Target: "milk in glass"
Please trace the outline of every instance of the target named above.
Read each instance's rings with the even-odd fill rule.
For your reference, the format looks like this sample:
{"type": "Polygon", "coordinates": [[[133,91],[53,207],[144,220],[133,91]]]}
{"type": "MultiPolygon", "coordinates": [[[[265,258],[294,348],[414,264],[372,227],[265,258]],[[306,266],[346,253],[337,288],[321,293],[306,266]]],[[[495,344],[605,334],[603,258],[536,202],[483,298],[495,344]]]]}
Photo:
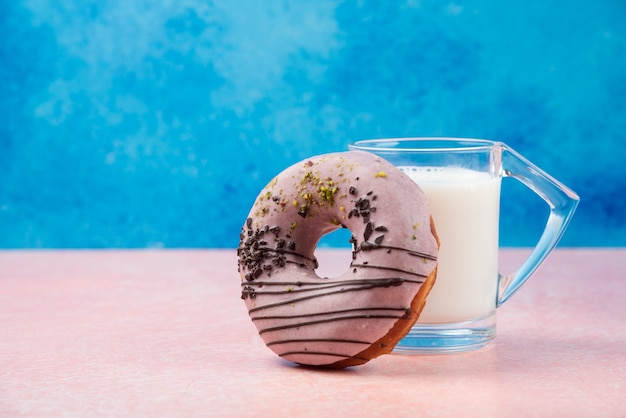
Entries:
{"type": "Polygon", "coordinates": [[[489,315],[496,309],[498,266],[498,237],[500,186],[501,178],[492,176],[488,173],[459,168],[421,167],[399,167],[423,189],[428,198],[440,243],[437,279],[427,299],[425,307],[417,323],[440,323],[468,321],[489,315]]]}

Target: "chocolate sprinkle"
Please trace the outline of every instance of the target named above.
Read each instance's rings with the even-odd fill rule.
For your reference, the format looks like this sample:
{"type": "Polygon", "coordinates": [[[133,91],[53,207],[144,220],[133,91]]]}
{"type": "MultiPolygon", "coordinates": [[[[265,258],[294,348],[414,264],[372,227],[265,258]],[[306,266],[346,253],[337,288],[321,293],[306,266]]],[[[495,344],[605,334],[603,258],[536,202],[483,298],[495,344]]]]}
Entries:
{"type": "Polygon", "coordinates": [[[275,227],[271,227],[270,230],[272,232],[276,235],[278,235],[279,234],[281,229],[280,226],[273,226],[275,227]]]}
{"type": "Polygon", "coordinates": [[[302,206],[297,212],[302,218],[306,218],[308,211],[308,206],[302,206]]]}
{"type": "Polygon", "coordinates": [[[256,296],[256,292],[254,288],[250,286],[244,286],[244,288],[242,290],[241,299],[245,299],[247,298],[254,299],[256,296]]]}
{"type": "Polygon", "coordinates": [[[371,223],[372,222],[368,222],[365,228],[364,235],[364,240],[367,241],[368,241],[373,231],[373,227],[371,223]]]}
{"type": "Polygon", "coordinates": [[[362,243],[360,247],[361,250],[366,251],[370,250],[376,247],[376,245],[372,243],[366,241],[362,243]]]}

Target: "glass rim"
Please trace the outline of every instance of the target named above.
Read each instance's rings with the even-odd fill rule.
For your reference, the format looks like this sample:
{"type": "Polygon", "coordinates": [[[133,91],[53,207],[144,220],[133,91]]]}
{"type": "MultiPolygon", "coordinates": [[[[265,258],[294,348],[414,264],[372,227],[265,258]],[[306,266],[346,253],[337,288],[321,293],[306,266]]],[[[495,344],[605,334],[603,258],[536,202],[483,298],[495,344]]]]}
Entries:
{"type": "Polygon", "coordinates": [[[471,138],[439,137],[406,137],[404,138],[392,138],[368,139],[358,140],[348,145],[351,149],[373,152],[439,152],[444,151],[448,152],[455,151],[461,152],[476,151],[482,151],[490,149],[500,143],[499,141],[471,138]]]}

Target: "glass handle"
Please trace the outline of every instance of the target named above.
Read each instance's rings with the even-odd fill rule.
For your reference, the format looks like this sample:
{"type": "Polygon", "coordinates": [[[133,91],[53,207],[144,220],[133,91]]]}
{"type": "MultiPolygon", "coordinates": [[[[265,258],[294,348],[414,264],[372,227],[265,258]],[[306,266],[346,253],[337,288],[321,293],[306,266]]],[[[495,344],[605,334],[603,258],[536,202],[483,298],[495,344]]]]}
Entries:
{"type": "Polygon", "coordinates": [[[502,143],[502,164],[503,176],[516,178],[536,193],[550,206],[550,212],[546,226],[537,244],[528,257],[516,271],[507,276],[499,275],[498,287],[497,306],[503,305],[537,269],[543,262],[547,256],[554,248],[562,236],[570,221],[579,202],[579,198],[576,193],[546,173],[509,147],[502,143]]]}

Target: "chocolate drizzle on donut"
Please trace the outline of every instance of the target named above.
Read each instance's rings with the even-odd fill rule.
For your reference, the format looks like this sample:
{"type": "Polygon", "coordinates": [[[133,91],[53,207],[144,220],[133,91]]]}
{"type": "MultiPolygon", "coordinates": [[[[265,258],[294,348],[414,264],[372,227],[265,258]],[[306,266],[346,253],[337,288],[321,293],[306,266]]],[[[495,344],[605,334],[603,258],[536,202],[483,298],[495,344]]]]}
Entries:
{"type": "Polygon", "coordinates": [[[374,243],[364,242],[354,251],[353,255],[361,251],[383,250],[387,250],[389,252],[392,250],[402,251],[411,256],[418,257],[425,259],[436,261],[437,257],[430,254],[419,252],[412,250],[408,250],[404,248],[393,246],[386,246],[374,243]]]}
{"type": "MultiPolygon", "coordinates": [[[[344,316],[336,318],[329,318],[312,320],[300,322],[293,322],[283,325],[266,328],[262,328],[259,330],[259,334],[269,333],[275,331],[279,331],[294,328],[298,328],[315,325],[339,321],[355,320],[367,318],[368,319],[390,319],[388,318],[398,319],[402,318],[402,315],[385,314],[362,314],[360,315],[356,315],[344,316]]],[[[292,319],[289,316],[288,319],[292,319]]]]}
{"type": "MultiPolygon", "coordinates": [[[[279,306],[292,304],[306,300],[323,297],[333,294],[362,291],[377,288],[387,288],[401,285],[408,282],[420,284],[424,282],[423,278],[417,279],[406,279],[396,277],[392,278],[374,278],[359,280],[331,281],[323,281],[319,283],[279,282],[268,282],[258,283],[262,286],[287,286],[285,290],[273,291],[259,290],[255,290],[255,295],[267,295],[296,294],[292,299],[283,298],[278,302],[265,305],[259,305],[249,310],[250,313],[279,306]],[[291,285],[298,286],[312,286],[296,289],[290,287],[291,285]],[[310,293],[306,295],[297,295],[299,293],[310,293]],[[319,292],[323,291],[330,290],[327,292],[319,292]]],[[[252,289],[256,289],[252,286],[244,286],[244,289],[252,289]]]]}
{"type": "MultiPolygon", "coordinates": [[[[327,338],[323,339],[317,338],[298,338],[300,339],[277,340],[266,344],[268,347],[282,344],[297,343],[302,343],[325,342],[340,343],[361,344],[370,345],[372,342],[362,340],[350,339],[327,338]]],[[[288,352],[283,355],[289,354],[288,352]]]]}

